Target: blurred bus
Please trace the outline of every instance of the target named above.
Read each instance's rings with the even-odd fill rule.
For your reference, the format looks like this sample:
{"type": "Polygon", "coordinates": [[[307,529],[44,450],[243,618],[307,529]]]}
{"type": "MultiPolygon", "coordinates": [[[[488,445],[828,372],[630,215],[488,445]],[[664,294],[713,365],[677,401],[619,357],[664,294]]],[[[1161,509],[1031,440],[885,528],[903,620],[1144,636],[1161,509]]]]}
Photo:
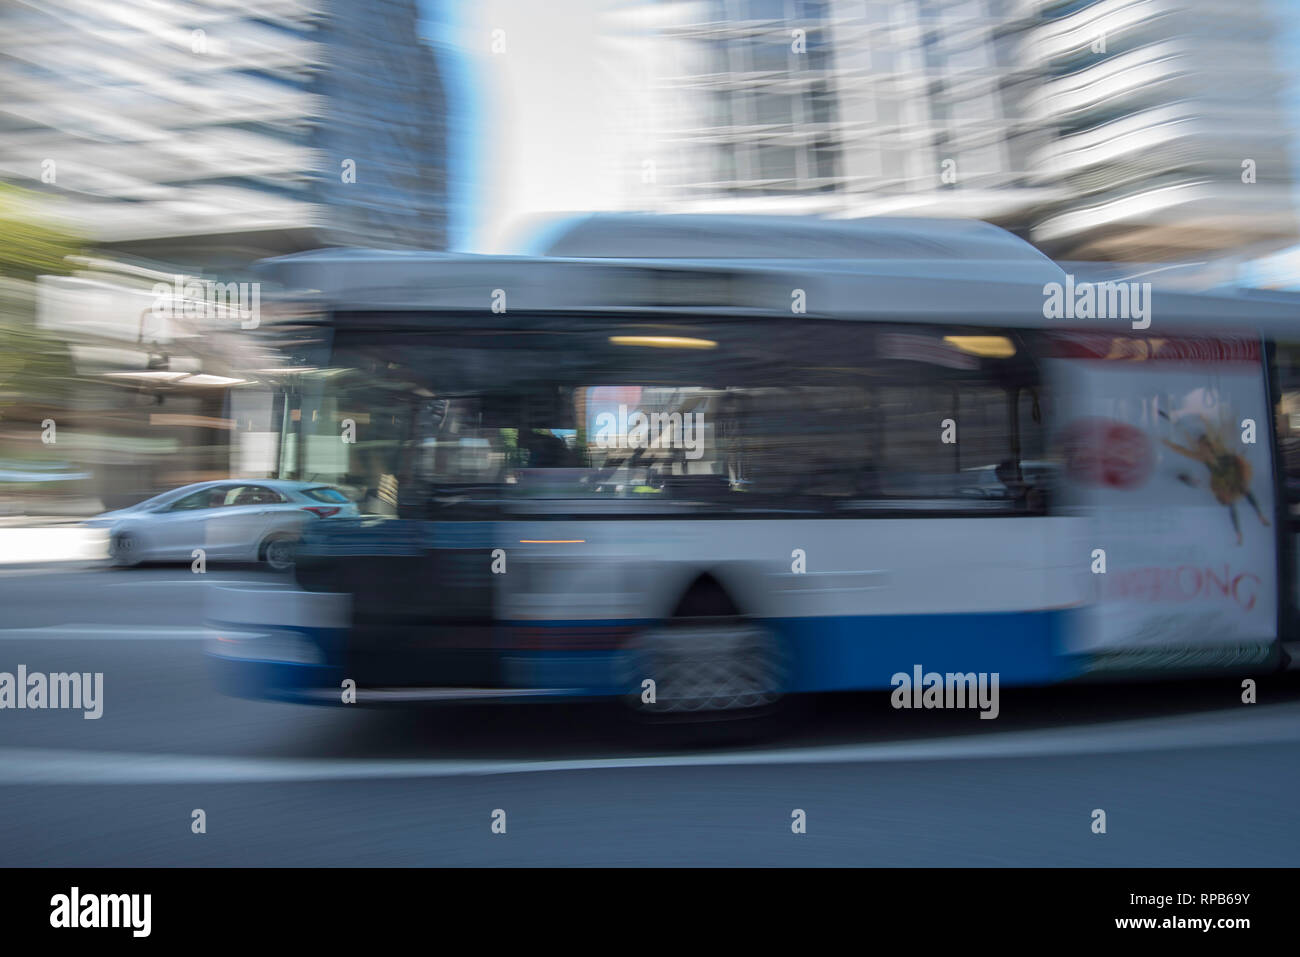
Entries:
{"type": "Polygon", "coordinates": [[[310,527],[299,547],[294,589],[226,589],[213,601],[211,653],[223,686],[236,694],[336,703],[351,680],[359,703],[621,696],[636,710],[665,719],[761,713],[791,693],[890,688],[897,673],[996,673],[1007,686],[1125,675],[1285,667],[1296,602],[1292,489],[1300,479],[1300,335],[1285,337],[1298,312],[1289,298],[1151,293],[1148,329],[1123,319],[1045,319],[1050,291],[1076,287],[1057,265],[1009,233],[980,222],[610,215],[569,221],[535,256],[489,257],[337,250],[286,257],[265,267],[301,316],[278,330],[302,368],[286,401],[281,476],[355,487],[367,515],[310,527]]]}

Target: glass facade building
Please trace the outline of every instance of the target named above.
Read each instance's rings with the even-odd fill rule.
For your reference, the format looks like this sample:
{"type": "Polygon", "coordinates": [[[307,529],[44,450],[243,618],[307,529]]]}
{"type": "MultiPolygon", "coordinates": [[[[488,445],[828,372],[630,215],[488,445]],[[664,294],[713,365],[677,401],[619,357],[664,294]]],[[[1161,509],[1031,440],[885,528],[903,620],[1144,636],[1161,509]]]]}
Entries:
{"type": "Polygon", "coordinates": [[[318,0],[272,0],[255,4],[129,0],[44,0],[40,3],[0,6],[4,51],[0,67],[0,178],[59,197],[56,207],[68,225],[95,245],[157,260],[220,269],[266,255],[338,243],[443,248],[446,244],[445,102],[434,51],[419,38],[416,0],[384,0],[363,4],[318,0]]]}
{"type": "Polygon", "coordinates": [[[970,216],[1001,224],[1061,258],[1139,261],[1214,257],[1229,249],[1243,260],[1291,244],[1297,235],[1283,74],[1276,58],[1276,9],[1266,0],[1226,4],[1212,0],[666,0],[657,19],[659,41],[672,51],[665,85],[674,108],[671,134],[673,189],[659,208],[693,211],[821,212],[845,217],[890,214],[970,216]]]}

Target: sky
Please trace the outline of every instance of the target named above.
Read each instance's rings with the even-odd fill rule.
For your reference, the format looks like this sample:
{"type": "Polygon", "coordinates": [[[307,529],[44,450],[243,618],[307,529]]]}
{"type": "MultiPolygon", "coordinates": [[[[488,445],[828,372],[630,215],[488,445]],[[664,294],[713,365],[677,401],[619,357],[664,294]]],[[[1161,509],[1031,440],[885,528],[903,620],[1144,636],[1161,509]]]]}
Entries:
{"type": "MultiPolygon", "coordinates": [[[[449,106],[449,166],[452,248],[476,252],[502,251],[520,220],[543,210],[605,208],[616,204],[621,195],[609,169],[601,165],[601,146],[629,131],[603,129],[620,111],[610,100],[620,94],[620,63],[597,32],[598,11],[609,6],[607,0],[420,0],[424,34],[437,48],[449,106]],[[491,54],[492,30],[507,26],[505,55],[491,54]]],[[[1290,81],[1285,97],[1292,134],[1292,165],[1296,207],[1300,210],[1300,0],[1272,0],[1279,31],[1277,56],[1290,81]]],[[[1295,259],[1295,278],[1300,285],[1300,244],[1285,255],[1295,259]]]]}
{"type": "Polygon", "coordinates": [[[618,84],[618,65],[609,61],[609,46],[598,32],[604,0],[474,0],[421,0],[425,34],[440,52],[450,111],[449,174],[451,179],[452,247],[478,252],[501,251],[523,220],[547,210],[605,208],[613,202],[603,146],[611,134],[609,102],[618,84]],[[505,30],[503,53],[493,53],[494,30],[505,30]]]}

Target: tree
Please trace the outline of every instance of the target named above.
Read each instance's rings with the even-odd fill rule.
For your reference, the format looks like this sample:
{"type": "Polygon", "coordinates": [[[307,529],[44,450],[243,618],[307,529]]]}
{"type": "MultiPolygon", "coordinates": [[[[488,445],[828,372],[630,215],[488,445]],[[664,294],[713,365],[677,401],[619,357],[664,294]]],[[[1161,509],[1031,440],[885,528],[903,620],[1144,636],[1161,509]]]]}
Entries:
{"type": "Polygon", "coordinates": [[[15,407],[63,405],[71,393],[75,371],[65,342],[36,327],[36,278],[41,275],[66,273],[72,268],[66,257],[82,252],[80,244],[72,235],[44,223],[33,214],[41,202],[36,195],[0,183],[0,416],[12,417],[15,407]]]}
{"type": "Polygon", "coordinates": [[[80,242],[70,234],[40,221],[32,212],[39,208],[40,200],[37,195],[5,184],[0,184],[0,277],[24,281],[34,281],[37,276],[45,274],[64,274],[70,270],[65,257],[82,252],[80,242]]]}

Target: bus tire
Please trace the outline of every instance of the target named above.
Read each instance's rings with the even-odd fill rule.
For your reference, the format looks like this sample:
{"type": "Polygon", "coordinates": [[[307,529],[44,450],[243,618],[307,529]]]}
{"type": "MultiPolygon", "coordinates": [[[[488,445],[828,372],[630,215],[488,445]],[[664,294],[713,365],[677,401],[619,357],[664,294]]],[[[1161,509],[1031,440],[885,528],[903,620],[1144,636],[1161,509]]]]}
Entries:
{"type": "Polygon", "coordinates": [[[706,575],[693,585],[669,619],[638,634],[630,646],[632,667],[627,700],[634,713],[649,723],[719,721],[756,717],[771,713],[785,697],[790,671],[779,636],[768,627],[740,613],[717,581],[706,575]]]}
{"type": "Polygon", "coordinates": [[[774,632],[743,617],[729,618],[676,619],[641,633],[635,645],[635,657],[644,675],[634,691],[633,707],[647,716],[717,718],[753,714],[772,707],[784,696],[787,670],[774,632]],[[653,686],[645,686],[646,679],[654,681],[653,686]]]}

